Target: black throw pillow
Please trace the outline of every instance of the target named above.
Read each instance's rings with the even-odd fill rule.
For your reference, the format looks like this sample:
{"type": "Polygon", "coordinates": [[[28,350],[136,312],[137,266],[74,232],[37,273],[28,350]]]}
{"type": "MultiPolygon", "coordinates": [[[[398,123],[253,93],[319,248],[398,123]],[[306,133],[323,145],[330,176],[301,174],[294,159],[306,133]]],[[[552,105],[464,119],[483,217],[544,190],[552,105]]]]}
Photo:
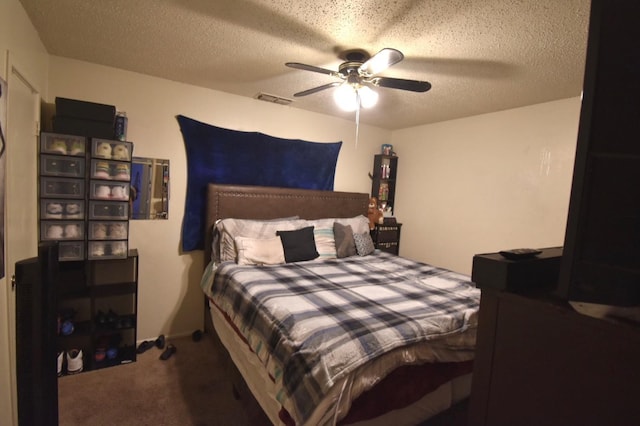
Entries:
{"type": "Polygon", "coordinates": [[[285,260],[287,263],[310,260],[317,258],[319,254],[316,249],[313,226],[309,226],[298,230],[288,231],[277,231],[276,235],[280,236],[284,250],[285,260]]]}

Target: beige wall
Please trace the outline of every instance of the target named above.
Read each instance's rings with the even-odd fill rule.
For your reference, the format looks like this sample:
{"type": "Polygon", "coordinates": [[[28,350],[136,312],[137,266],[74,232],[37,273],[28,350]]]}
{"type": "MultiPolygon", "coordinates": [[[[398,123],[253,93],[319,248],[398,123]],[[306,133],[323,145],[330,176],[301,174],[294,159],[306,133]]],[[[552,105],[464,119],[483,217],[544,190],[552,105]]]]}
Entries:
{"type": "Polygon", "coordinates": [[[369,126],[361,126],[357,150],[355,144],[355,123],[289,107],[273,104],[102,66],[52,56],[49,77],[51,103],[58,96],[114,105],[120,110],[126,111],[128,118],[128,139],[134,143],[134,156],[170,159],[171,190],[169,221],[132,221],[130,225],[130,246],[138,248],[140,254],[138,339],[152,338],[160,334],[184,334],[203,327],[203,297],[198,283],[203,269],[203,252],[180,253],[180,232],[185,201],[186,175],[186,160],[183,140],[175,116],[180,114],[221,127],[237,130],[261,132],[282,138],[297,138],[320,142],[344,141],[339,156],[335,179],[335,190],[370,192],[370,181],[367,174],[372,167],[373,157],[381,144],[389,142],[390,132],[369,126]]]}
{"type": "MultiPolygon", "coordinates": [[[[0,0],[0,78],[8,82],[11,68],[17,68],[35,89],[42,94],[46,94],[46,89],[48,66],[48,55],[37,34],[18,0],[0,0]]],[[[17,424],[15,389],[14,327],[13,322],[15,293],[11,290],[10,279],[13,269],[5,256],[6,268],[5,277],[0,280],[0,345],[1,349],[0,358],[0,424],[5,425],[17,424]]],[[[16,249],[7,246],[6,249],[21,253],[27,252],[27,256],[35,256],[36,252],[28,252],[32,248],[37,237],[37,230],[18,229],[10,223],[5,222],[5,228],[20,233],[20,239],[25,242],[25,247],[16,249]]],[[[6,192],[5,205],[17,195],[6,192]]],[[[16,170],[24,169],[26,165],[12,164],[11,166],[16,170]]],[[[7,154],[15,141],[7,140],[7,154]]],[[[7,113],[11,117],[11,110],[7,113]]]]}
{"type": "Polygon", "coordinates": [[[473,255],[520,247],[550,247],[563,245],[579,119],[580,98],[573,98],[483,115],[395,131],[392,135],[392,142],[399,157],[396,215],[403,224],[400,255],[470,274],[473,255]]]}

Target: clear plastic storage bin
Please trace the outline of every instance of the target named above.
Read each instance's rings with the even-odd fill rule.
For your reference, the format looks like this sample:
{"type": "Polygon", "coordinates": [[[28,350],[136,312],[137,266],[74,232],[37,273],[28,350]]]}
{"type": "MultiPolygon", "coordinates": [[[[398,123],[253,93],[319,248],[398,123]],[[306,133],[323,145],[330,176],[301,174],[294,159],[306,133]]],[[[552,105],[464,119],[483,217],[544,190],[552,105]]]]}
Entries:
{"type": "Polygon", "coordinates": [[[89,201],[89,213],[88,218],[94,220],[126,220],[129,216],[129,202],[119,202],[97,201],[89,201]]]}
{"type": "Polygon", "coordinates": [[[84,241],[64,241],[59,243],[59,261],[71,261],[84,260],[85,256],[85,245],[84,241]]]}
{"type": "Polygon", "coordinates": [[[131,164],[127,162],[123,162],[97,159],[91,159],[91,169],[90,176],[92,179],[111,180],[129,182],[131,179],[131,164]]]}
{"type": "Polygon", "coordinates": [[[131,161],[133,145],[131,142],[92,138],[91,141],[91,157],[96,158],[124,161],[131,161]]]}
{"type": "Polygon", "coordinates": [[[85,218],[85,200],[51,199],[42,199],[40,202],[40,219],[46,219],[81,220],[85,218]]]}
{"type": "Polygon", "coordinates": [[[128,182],[95,181],[91,180],[90,183],[90,198],[96,200],[104,200],[125,201],[129,200],[130,183],[128,182]]]}
{"type": "Polygon", "coordinates": [[[127,258],[128,252],[128,241],[88,241],[88,249],[87,258],[92,260],[99,259],[118,259],[127,258]]]}
{"type": "Polygon", "coordinates": [[[123,240],[128,239],[128,221],[91,221],[89,224],[88,236],[90,240],[123,240]]]}
{"type": "Polygon", "coordinates": [[[86,138],[82,136],[60,134],[56,133],[50,133],[42,132],[40,138],[40,153],[44,154],[46,153],[60,155],[75,156],[84,157],[86,152],[86,138]]]}
{"type": "Polygon", "coordinates": [[[41,240],[45,241],[74,240],[83,240],[85,235],[85,221],[41,221],[40,226],[41,240]]]}
{"type": "Polygon", "coordinates": [[[46,198],[74,198],[83,199],[85,195],[85,183],[84,179],[63,178],[45,177],[40,177],[40,196],[46,198]]]}
{"type": "Polygon", "coordinates": [[[69,177],[84,178],[85,174],[85,166],[84,159],[80,158],[60,156],[50,155],[40,155],[40,174],[44,176],[54,176],[69,177]]]}

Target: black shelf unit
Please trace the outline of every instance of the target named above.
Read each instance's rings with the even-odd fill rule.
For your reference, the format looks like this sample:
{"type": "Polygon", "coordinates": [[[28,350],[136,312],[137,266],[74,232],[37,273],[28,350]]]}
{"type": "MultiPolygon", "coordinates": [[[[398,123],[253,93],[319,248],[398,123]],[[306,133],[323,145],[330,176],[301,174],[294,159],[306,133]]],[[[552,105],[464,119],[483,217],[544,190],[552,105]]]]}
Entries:
{"type": "Polygon", "coordinates": [[[396,176],[397,176],[398,157],[394,156],[378,154],[374,156],[371,196],[376,197],[379,203],[386,202],[387,206],[395,207],[396,176]]]}
{"type": "MultiPolygon", "coordinates": [[[[377,154],[374,157],[372,180],[371,197],[375,197],[378,202],[378,207],[390,207],[393,211],[395,207],[396,180],[398,167],[398,157],[394,155],[377,154]]],[[[385,218],[384,224],[376,224],[374,229],[371,230],[371,236],[376,248],[393,254],[398,255],[399,251],[400,233],[402,225],[396,222],[394,218],[385,218]]]]}
{"type": "MultiPolygon", "coordinates": [[[[118,365],[136,361],[138,274],[138,253],[136,249],[129,249],[127,258],[121,259],[87,260],[81,261],[59,262],[59,284],[57,294],[59,315],[65,312],[73,312],[74,331],[66,336],[59,332],[57,339],[58,351],[66,352],[73,349],[81,349],[83,353],[83,371],[89,371],[118,365]],[[114,348],[118,353],[110,359],[108,356],[100,357],[95,356],[101,348],[105,353],[108,348],[114,348]]],[[[66,365],[61,372],[66,375],[66,365]]]]}

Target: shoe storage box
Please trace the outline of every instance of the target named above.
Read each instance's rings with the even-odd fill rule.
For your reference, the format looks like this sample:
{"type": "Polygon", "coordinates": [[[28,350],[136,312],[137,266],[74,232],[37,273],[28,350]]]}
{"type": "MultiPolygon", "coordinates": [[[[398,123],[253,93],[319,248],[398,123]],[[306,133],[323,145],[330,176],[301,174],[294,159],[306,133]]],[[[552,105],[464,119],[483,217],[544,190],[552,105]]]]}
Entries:
{"type": "Polygon", "coordinates": [[[89,194],[91,199],[99,200],[129,201],[130,182],[120,182],[116,183],[107,181],[101,181],[91,180],[89,185],[91,185],[89,194]]]}
{"type": "Polygon", "coordinates": [[[115,138],[115,119],[116,111],[115,106],[59,97],[55,98],[56,111],[53,121],[53,127],[54,131],[59,133],[80,135],[90,137],[115,138]]]}
{"type": "Polygon", "coordinates": [[[40,196],[46,198],[71,198],[84,199],[85,195],[85,181],[81,179],[63,178],[45,177],[41,177],[40,180],[41,185],[40,188],[40,196]]]}
{"type": "MultiPolygon", "coordinates": [[[[95,136],[89,137],[42,131],[40,139],[39,170],[39,209],[40,241],[60,241],[59,260],[74,260],[123,259],[128,256],[129,222],[133,143],[95,136]]],[[[95,113],[104,119],[112,113],[97,106],[95,113]]],[[[61,101],[71,111],[82,106],[74,102],[61,101]]]]}
{"type": "Polygon", "coordinates": [[[59,261],[76,261],[85,259],[85,241],[59,241],[59,261]]]}
{"type": "Polygon", "coordinates": [[[89,202],[89,213],[88,218],[92,220],[126,220],[129,215],[129,202],[120,202],[98,201],[93,200],[89,202]]]}
{"type": "Polygon", "coordinates": [[[115,138],[115,129],[113,124],[69,117],[55,116],[53,117],[53,131],[61,133],[72,134],[86,136],[97,136],[105,138],[115,138]]]}
{"type": "Polygon", "coordinates": [[[80,136],[43,132],[40,138],[40,150],[41,154],[51,154],[73,156],[78,156],[84,158],[86,153],[86,137],[80,136]]]}
{"type": "Polygon", "coordinates": [[[130,163],[106,160],[92,159],[91,162],[91,171],[90,175],[91,179],[125,181],[130,183],[131,177],[131,167],[130,163]]]}
{"type": "Polygon", "coordinates": [[[84,231],[85,221],[40,221],[40,228],[41,233],[40,237],[41,241],[75,240],[84,240],[84,231]]]}
{"type": "Polygon", "coordinates": [[[85,200],[46,199],[41,199],[40,204],[40,219],[47,219],[76,220],[85,220],[85,200]]]}
{"type": "Polygon", "coordinates": [[[48,155],[42,155],[40,158],[40,174],[46,176],[56,176],[78,178],[84,178],[85,174],[84,163],[84,159],[71,157],[48,155]]]}
{"type": "Polygon", "coordinates": [[[123,161],[131,161],[132,157],[132,152],[133,146],[131,142],[118,141],[95,138],[91,138],[91,156],[94,158],[107,159],[123,161]]]}
{"type": "Polygon", "coordinates": [[[91,240],[124,240],[128,239],[128,221],[91,221],[89,224],[89,233],[88,238],[91,240]]]}
{"type": "Polygon", "coordinates": [[[128,241],[88,241],[88,259],[122,259],[127,257],[128,249],[128,241]]]}

